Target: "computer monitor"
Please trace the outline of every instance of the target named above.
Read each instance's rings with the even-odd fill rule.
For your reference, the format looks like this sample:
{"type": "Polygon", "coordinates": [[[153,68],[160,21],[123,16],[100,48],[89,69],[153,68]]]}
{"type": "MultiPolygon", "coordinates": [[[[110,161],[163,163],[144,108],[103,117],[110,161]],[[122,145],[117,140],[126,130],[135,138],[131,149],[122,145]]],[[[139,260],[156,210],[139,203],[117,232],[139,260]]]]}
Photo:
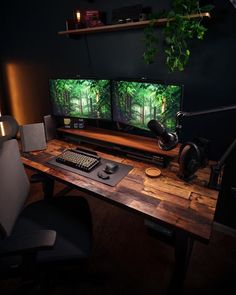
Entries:
{"type": "Polygon", "coordinates": [[[167,129],[169,131],[175,131],[176,127],[176,113],[181,110],[182,96],[182,85],[167,84],[154,81],[140,80],[115,80],[113,83],[113,120],[122,123],[139,128],[144,130],[148,130],[147,123],[151,120],[156,120],[163,124],[167,129]]]}
{"type": "Polygon", "coordinates": [[[50,96],[52,104],[53,114],[55,116],[70,117],[92,119],[103,119],[112,120],[111,101],[110,80],[96,79],[49,79],[49,86],[50,96]]]}

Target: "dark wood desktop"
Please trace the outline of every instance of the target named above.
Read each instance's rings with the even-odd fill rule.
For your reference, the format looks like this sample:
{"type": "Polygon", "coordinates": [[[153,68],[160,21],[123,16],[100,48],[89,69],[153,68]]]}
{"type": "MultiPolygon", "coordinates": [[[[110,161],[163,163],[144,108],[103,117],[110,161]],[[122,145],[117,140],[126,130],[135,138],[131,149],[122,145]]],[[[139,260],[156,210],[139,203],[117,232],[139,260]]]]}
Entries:
{"type": "MultiPolygon", "coordinates": [[[[218,195],[217,191],[207,188],[210,174],[209,167],[198,170],[192,183],[187,183],[178,178],[178,165],[177,160],[178,148],[172,151],[168,152],[172,159],[166,168],[160,168],[161,172],[160,176],[156,178],[150,178],[145,173],[146,168],[153,166],[148,163],[109,153],[90,145],[101,157],[118,162],[134,166],[129,174],[125,177],[114,187],[104,184],[57,167],[53,167],[46,163],[48,160],[62,153],[65,149],[69,148],[78,147],[78,143],[73,143],[65,140],[53,139],[47,143],[47,150],[27,153],[22,153],[22,160],[25,166],[47,175],[51,178],[62,182],[72,187],[87,193],[90,196],[96,197],[134,213],[139,214],[146,220],[150,221],[163,227],[173,234],[173,244],[175,247],[175,252],[176,264],[170,286],[170,290],[176,293],[180,290],[183,283],[194,239],[207,243],[210,239],[218,195]]],[[[109,132],[105,135],[106,141],[111,141],[120,142],[120,134],[113,133],[109,136],[109,132]]],[[[132,137],[134,146],[142,143],[144,150],[149,148],[149,140],[147,140],[147,144],[138,137],[135,143],[135,136],[132,137]]],[[[98,133],[94,134],[89,130],[90,135],[101,138],[102,135],[98,133]]],[[[151,148],[158,152],[156,143],[151,148]]],[[[82,135],[85,136],[86,131],[82,129],[82,135]]],[[[66,131],[64,132],[76,132],[72,130],[66,131]]],[[[123,137],[124,141],[129,139],[123,137]]],[[[153,145],[155,140],[151,139],[153,145]]],[[[63,132],[63,128],[59,131],[63,132]]]]}

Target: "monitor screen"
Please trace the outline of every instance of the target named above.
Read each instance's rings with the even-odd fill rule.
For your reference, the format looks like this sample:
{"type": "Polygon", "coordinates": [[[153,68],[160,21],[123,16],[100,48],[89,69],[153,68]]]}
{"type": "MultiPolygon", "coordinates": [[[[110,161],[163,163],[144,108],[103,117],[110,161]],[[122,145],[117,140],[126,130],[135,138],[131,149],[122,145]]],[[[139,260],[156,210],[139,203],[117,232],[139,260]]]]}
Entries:
{"type": "Polygon", "coordinates": [[[143,81],[118,80],[114,81],[113,90],[113,118],[115,121],[130,125],[138,128],[148,130],[147,124],[151,119],[157,120],[165,126],[168,131],[175,131],[176,127],[176,113],[181,110],[182,92],[182,86],[178,85],[162,84],[162,83],[143,81]]]}
{"type": "Polygon", "coordinates": [[[53,115],[58,116],[63,116],[84,118],[93,119],[106,119],[111,120],[112,116],[111,111],[111,101],[110,80],[81,79],[49,79],[50,96],[53,110],[53,115]]]}

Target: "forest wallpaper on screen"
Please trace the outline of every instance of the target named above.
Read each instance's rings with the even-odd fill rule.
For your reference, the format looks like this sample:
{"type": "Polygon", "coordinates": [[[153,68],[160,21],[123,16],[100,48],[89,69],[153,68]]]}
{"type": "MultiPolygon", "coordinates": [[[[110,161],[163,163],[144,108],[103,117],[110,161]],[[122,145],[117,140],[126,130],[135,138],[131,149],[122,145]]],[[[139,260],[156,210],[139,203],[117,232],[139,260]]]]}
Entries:
{"type": "Polygon", "coordinates": [[[111,119],[111,103],[110,88],[110,84],[109,80],[76,79],[50,79],[49,83],[50,89],[50,95],[53,107],[53,115],[64,116],[85,118],[100,119],[111,119]]]}
{"type": "Polygon", "coordinates": [[[147,123],[152,119],[157,120],[163,124],[169,130],[174,131],[176,126],[176,114],[180,109],[182,91],[181,86],[175,85],[170,85],[151,83],[128,81],[117,81],[114,86],[114,91],[113,112],[114,120],[140,128],[147,129],[147,123]]]}
{"type": "Polygon", "coordinates": [[[182,92],[181,86],[137,81],[113,81],[112,92],[110,80],[77,79],[50,79],[50,94],[53,107],[53,114],[59,116],[63,116],[94,119],[103,119],[112,120],[112,115],[114,121],[122,123],[139,128],[148,130],[147,123],[152,119],[157,120],[164,125],[169,131],[175,131],[176,123],[176,115],[180,108],[182,92]]]}

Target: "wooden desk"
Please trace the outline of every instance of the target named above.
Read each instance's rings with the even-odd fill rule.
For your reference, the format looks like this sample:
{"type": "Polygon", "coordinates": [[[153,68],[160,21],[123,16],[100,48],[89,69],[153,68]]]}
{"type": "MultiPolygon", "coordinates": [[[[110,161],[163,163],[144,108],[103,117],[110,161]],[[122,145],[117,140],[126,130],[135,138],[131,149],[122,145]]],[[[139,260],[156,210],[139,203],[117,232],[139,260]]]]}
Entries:
{"type": "Polygon", "coordinates": [[[174,232],[175,242],[175,251],[176,265],[171,285],[170,292],[173,290],[175,294],[181,289],[191,251],[192,245],[194,240],[198,240],[202,242],[208,242],[211,236],[212,226],[218,196],[218,192],[207,188],[206,186],[209,179],[209,167],[199,170],[196,179],[190,184],[182,181],[176,175],[178,171],[178,164],[174,162],[170,164],[167,168],[162,168],[162,175],[158,178],[150,178],[145,175],[145,169],[151,165],[148,164],[116,156],[102,152],[97,152],[101,157],[132,165],[134,167],[126,177],[115,187],[111,187],[71,172],[55,167],[50,166],[46,161],[59,154],[67,148],[73,148],[74,144],[58,140],[51,140],[46,150],[22,154],[22,160],[24,165],[37,171],[41,172],[50,177],[105,201],[140,215],[147,219],[167,228],[174,232]]]}

